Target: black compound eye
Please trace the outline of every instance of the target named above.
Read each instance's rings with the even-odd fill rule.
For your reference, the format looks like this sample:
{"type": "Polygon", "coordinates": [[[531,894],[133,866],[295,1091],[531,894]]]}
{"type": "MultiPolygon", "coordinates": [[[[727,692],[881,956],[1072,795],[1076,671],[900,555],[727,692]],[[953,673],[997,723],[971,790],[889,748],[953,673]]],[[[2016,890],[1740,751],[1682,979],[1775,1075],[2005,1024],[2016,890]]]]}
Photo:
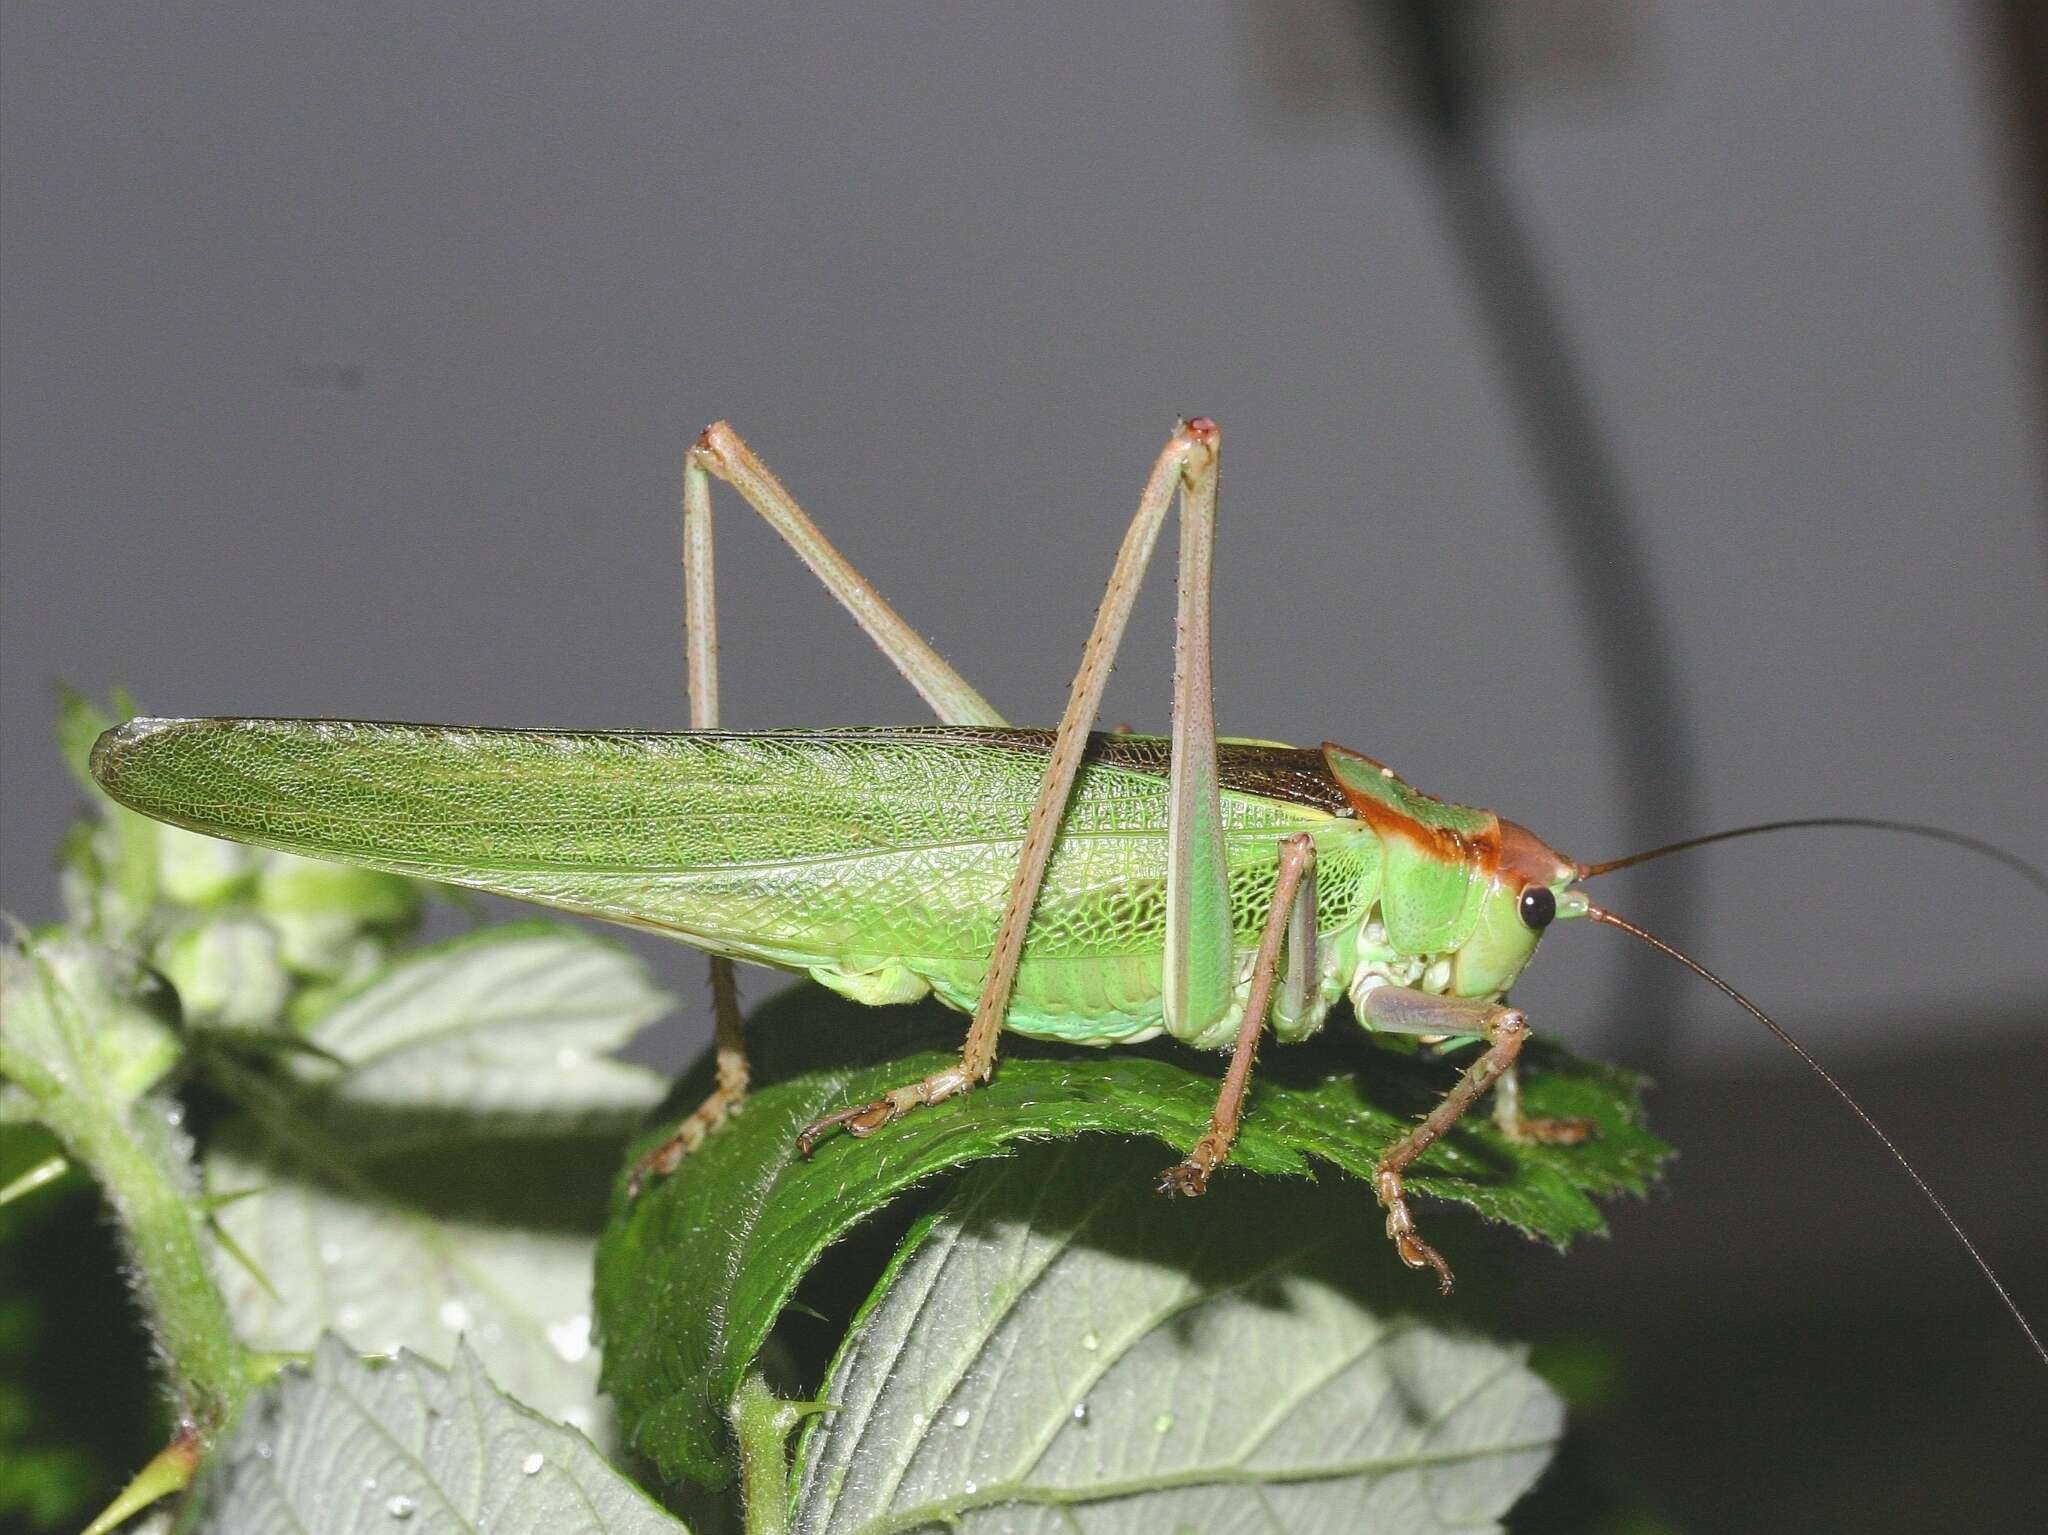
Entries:
{"type": "Polygon", "coordinates": [[[1520,895],[1518,909],[1521,920],[1533,931],[1541,931],[1553,921],[1556,915],[1556,900],[1552,891],[1544,885],[1530,885],[1520,895]]]}

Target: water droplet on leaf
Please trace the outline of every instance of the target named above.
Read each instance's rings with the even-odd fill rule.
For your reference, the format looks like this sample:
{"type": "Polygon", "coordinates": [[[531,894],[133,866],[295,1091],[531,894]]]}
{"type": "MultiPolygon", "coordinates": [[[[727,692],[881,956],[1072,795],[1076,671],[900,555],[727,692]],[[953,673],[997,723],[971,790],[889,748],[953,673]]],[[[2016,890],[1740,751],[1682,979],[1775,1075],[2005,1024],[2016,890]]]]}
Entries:
{"type": "Polygon", "coordinates": [[[588,1315],[577,1314],[547,1326],[544,1330],[549,1344],[564,1362],[576,1363],[588,1356],[591,1346],[591,1319],[588,1315]]]}

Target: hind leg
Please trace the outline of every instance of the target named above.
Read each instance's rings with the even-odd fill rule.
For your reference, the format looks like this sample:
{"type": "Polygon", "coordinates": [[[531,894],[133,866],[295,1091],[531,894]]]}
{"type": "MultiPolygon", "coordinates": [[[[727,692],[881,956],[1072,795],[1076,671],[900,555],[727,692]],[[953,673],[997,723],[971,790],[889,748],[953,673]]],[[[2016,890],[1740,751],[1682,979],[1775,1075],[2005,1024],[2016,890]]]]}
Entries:
{"type": "Polygon", "coordinates": [[[822,1117],[801,1131],[797,1143],[806,1152],[835,1127],[864,1137],[911,1110],[969,1091],[991,1077],[1032,911],[1110,670],[1159,532],[1177,493],[1182,509],[1170,794],[1164,1001],[1168,1031],[1192,1033],[1225,1015],[1234,989],[1234,963],[1218,783],[1210,667],[1209,616],[1220,429],[1199,417],[1179,425],[1155,464],[1117,556],[1049,753],[968,1035],[957,1064],[866,1103],[822,1117]]]}
{"type": "MultiPolygon", "coordinates": [[[[711,480],[714,476],[733,486],[749,506],[783,537],[947,724],[1000,725],[1004,721],[984,699],[912,629],[821,532],[747,444],[722,421],[705,429],[686,457],[683,492],[686,652],[692,730],[712,730],[720,726],[711,480]]],[[[671,1136],[638,1161],[629,1178],[629,1193],[636,1194],[649,1179],[669,1173],[744,1103],[750,1077],[732,960],[713,955],[710,962],[718,1082],[711,1094],[676,1126],[671,1136]]]]}

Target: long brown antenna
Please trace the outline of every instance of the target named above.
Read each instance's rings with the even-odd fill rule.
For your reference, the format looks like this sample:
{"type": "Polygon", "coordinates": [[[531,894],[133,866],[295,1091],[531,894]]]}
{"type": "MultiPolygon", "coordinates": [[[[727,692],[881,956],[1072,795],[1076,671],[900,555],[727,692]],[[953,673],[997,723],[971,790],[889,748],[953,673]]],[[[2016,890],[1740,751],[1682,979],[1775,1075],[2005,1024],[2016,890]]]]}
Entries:
{"type": "Polygon", "coordinates": [[[2044,894],[2048,894],[2048,873],[1999,845],[1929,824],[1870,817],[1833,816],[1779,820],[1748,825],[1694,837],[1610,861],[1580,866],[1579,877],[1585,879],[1713,843],[1784,830],[1840,827],[1891,831],[1945,843],[1984,856],[2016,872],[2044,894]]]}
{"type": "Polygon", "coordinates": [[[1586,916],[1620,929],[1670,957],[1724,994],[1763,1024],[1841,1098],[1898,1163],[1943,1220],[1983,1274],[2044,1363],[2048,1363],[2048,1350],[1997,1274],[1929,1184],[1890,1137],[1853,1096],[1802,1044],[1734,987],[1667,942],[1611,912],[1589,904],[1586,916]]]}

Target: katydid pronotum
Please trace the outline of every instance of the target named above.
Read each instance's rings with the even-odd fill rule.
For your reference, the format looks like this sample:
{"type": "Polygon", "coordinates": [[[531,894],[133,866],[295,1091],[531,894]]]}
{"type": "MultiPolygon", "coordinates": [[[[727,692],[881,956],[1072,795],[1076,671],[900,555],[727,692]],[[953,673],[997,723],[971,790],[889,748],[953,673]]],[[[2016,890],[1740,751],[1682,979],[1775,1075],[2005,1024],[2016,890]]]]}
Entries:
{"type": "Polygon", "coordinates": [[[1742,994],[1666,943],[1588,899],[1580,883],[1612,869],[1713,840],[1804,824],[1880,825],[1972,846],[2048,887],[2048,879],[2007,853],[1936,828],[1844,817],[1739,828],[1603,864],[1575,863],[1511,820],[1425,795],[1357,752],[1217,739],[1211,694],[1209,616],[1220,431],[1201,417],[1179,423],[1145,483],[1055,730],[1015,730],[854,571],[729,425],[709,426],[687,454],[683,491],[690,732],[675,734],[540,732],[315,720],[132,720],[101,737],[91,768],[111,796],[137,810],[204,833],[501,893],[674,935],[712,954],[717,1087],[633,1173],[633,1185],[671,1171],[745,1101],[749,1073],[732,963],[739,958],[804,973],[863,1003],[906,1001],[931,992],[973,1016],[957,1063],[805,1127],[802,1149],[838,1128],[858,1138],[990,1080],[1002,1030],[1102,1046],[1166,1035],[1200,1048],[1230,1047],[1230,1062],[1206,1132],[1160,1179],[1161,1192],[1198,1196],[1233,1147],[1261,1037],[1305,1038],[1346,995],[1368,1030],[1478,1040],[1484,1047],[1432,1111],[1379,1156],[1374,1186],[1399,1258],[1451,1287],[1450,1265],[1418,1234],[1404,1171],[1490,1089],[1500,1128],[1513,1138],[1574,1143],[1598,1127],[1523,1116],[1515,1072],[1529,1023],[1504,997],[1553,919],[1592,918],[1657,947],[1719,989],[1789,1044],[1863,1118],[1962,1242],[2045,1361],[2044,1346],[1983,1257],[1895,1145],[1819,1064],[1742,994]],[[713,478],[726,482],[791,545],[931,706],[942,724],[918,728],[736,734],[719,727],[711,496],[713,478]],[[1090,733],[1143,573],[1176,497],[1181,508],[1176,663],[1171,739],[1090,733]]]}

